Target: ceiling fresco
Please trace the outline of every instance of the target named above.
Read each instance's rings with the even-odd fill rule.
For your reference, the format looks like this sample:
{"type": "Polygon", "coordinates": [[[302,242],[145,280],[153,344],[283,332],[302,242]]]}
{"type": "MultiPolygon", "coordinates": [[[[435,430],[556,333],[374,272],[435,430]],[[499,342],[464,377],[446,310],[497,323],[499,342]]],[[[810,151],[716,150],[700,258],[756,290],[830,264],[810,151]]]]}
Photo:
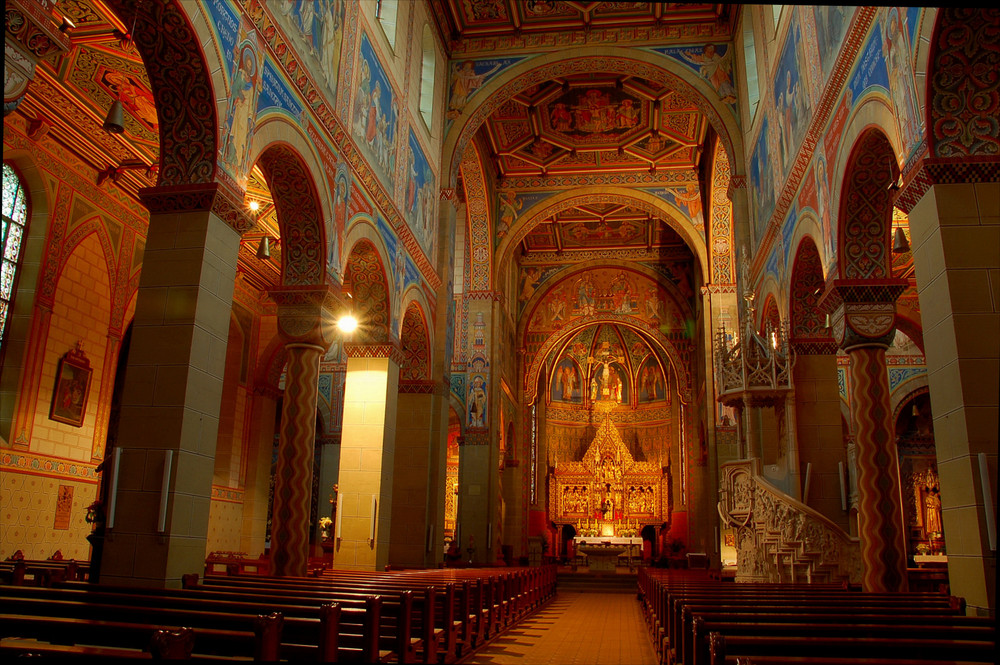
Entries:
{"type": "Polygon", "coordinates": [[[84,0],[64,0],[58,4],[60,14],[66,16],[74,25],[69,34],[74,47],[63,57],[41,62],[21,108],[22,112],[29,118],[36,133],[43,133],[67,147],[99,172],[101,183],[109,179],[135,197],[139,189],[155,185],[159,158],[158,118],[148,76],[138,52],[129,39],[128,30],[103,4],[84,0]],[[110,107],[117,98],[122,101],[125,133],[113,136],[101,128],[110,107]]]}
{"type": "Polygon", "coordinates": [[[588,74],[554,79],[524,90],[499,108],[488,118],[485,127],[499,174],[503,177],[560,175],[594,172],[629,172],[695,168],[700,153],[699,147],[705,139],[708,123],[695,106],[664,86],[635,77],[588,74]]]}
{"type": "MultiPolygon", "coordinates": [[[[636,272],[616,267],[609,267],[577,272],[551,284],[542,298],[531,306],[525,338],[546,337],[564,327],[574,319],[606,315],[635,319],[665,332],[686,330],[687,308],[678,303],[675,292],[666,288],[662,282],[636,272]]],[[[528,266],[525,270],[522,286],[531,284],[538,274],[537,269],[528,266]]]]}
{"type": "Polygon", "coordinates": [[[710,28],[728,17],[727,6],[721,4],[611,1],[593,2],[569,0],[433,0],[443,26],[456,39],[529,33],[665,26],[696,26],[710,28]]]}
{"type": "Polygon", "coordinates": [[[676,232],[661,220],[653,218],[647,213],[627,205],[607,203],[582,205],[563,211],[535,226],[522,241],[524,253],[575,250],[591,250],[597,247],[626,249],[635,248],[645,248],[649,250],[685,246],[684,242],[676,232]]]}

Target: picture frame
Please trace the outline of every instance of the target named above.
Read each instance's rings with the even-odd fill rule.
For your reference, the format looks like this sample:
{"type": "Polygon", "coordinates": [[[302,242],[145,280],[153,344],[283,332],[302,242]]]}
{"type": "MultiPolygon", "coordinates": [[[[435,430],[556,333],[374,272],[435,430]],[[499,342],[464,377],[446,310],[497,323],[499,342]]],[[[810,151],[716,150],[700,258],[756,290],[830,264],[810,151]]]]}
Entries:
{"type": "Polygon", "coordinates": [[[92,376],[92,368],[82,348],[82,343],[78,342],[75,348],[67,352],[59,361],[52,396],[49,419],[76,427],[82,427],[86,413],[92,376]]]}

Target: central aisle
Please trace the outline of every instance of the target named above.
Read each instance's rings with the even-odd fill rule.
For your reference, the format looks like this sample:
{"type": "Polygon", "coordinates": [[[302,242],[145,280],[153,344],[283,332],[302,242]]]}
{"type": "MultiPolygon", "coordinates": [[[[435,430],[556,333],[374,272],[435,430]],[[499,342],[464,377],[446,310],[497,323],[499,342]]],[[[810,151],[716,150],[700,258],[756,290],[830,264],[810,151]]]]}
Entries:
{"type": "Polygon", "coordinates": [[[491,665],[656,665],[656,656],[635,594],[560,592],[547,606],[487,646],[463,663],[491,665]]]}

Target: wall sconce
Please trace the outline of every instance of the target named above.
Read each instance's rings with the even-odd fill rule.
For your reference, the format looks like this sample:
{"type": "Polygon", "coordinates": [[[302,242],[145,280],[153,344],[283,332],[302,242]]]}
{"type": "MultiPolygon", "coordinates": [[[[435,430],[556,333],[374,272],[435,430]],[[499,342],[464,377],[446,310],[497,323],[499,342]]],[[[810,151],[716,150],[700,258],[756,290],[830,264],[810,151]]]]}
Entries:
{"type": "Polygon", "coordinates": [[[897,254],[908,252],[910,251],[910,245],[901,226],[896,226],[894,233],[894,239],[892,251],[897,254]]]}

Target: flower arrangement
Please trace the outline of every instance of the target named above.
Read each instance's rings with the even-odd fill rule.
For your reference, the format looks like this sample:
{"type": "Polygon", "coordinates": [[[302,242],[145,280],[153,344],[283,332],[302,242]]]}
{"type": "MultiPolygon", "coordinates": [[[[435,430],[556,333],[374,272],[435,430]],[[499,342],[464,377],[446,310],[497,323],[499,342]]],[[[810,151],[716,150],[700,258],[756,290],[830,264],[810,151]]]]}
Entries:
{"type": "Polygon", "coordinates": [[[325,530],[329,529],[333,522],[331,518],[327,517],[323,517],[319,519],[318,523],[321,529],[325,530]]]}

